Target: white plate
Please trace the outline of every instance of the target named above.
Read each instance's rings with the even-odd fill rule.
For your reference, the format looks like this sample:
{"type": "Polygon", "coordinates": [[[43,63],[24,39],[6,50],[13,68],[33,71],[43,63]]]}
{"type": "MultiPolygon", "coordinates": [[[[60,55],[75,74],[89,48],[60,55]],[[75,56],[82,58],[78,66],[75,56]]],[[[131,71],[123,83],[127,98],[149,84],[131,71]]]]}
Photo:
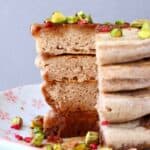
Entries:
{"type": "Polygon", "coordinates": [[[43,115],[48,112],[49,107],[48,106],[45,102],[41,94],[40,87],[40,85],[28,85],[26,86],[20,87],[0,92],[0,150],[7,150],[5,149],[18,150],[21,148],[21,150],[32,148],[30,149],[36,149],[31,147],[26,147],[26,145],[23,141],[22,143],[17,141],[14,135],[17,134],[24,136],[22,137],[31,136],[30,133],[29,125],[34,116],[41,115],[43,115]],[[24,124],[23,129],[21,130],[15,130],[10,128],[11,124],[11,119],[16,116],[20,116],[23,118],[24,124]]]}

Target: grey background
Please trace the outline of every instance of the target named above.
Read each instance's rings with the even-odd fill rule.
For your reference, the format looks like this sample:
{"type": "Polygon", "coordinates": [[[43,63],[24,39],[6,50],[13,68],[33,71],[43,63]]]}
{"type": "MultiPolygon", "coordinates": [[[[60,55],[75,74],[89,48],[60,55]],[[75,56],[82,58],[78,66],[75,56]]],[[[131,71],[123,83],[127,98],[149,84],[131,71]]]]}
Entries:
{"type": "Polygon", "coordinates": [[[35,50],[34,41],[30,34],[30,25],[35,22],[41,22],[55,10],[59,10],[63,12],[67,15],[70,15],[80,10],[91,13],[95,21],[100,21],[98,22],[107,21],[113,21],[118,19],[122,19],[130,21],[137,18],[150,18],[150,0],[71,0],[12,0],[0,0],[0,90],[23,85],[26,84],[39,83],[41,79],[40,78],[39,70],[34,66],[34,60],[36,55],[35,50]]]}

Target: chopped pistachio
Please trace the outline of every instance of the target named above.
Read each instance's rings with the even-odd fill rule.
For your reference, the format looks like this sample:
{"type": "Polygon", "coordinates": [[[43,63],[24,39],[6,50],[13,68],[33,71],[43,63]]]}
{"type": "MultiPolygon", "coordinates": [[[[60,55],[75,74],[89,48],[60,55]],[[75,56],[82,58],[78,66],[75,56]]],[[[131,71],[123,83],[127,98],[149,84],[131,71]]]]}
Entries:
{"type": "Polygon", "coordinates": [[[118,28],[114,28],[110,33],[111,36],[114,37],[122,37],[123,35],[122,30],[118,28]]]}
{"type": "Polygon", "coordinates": [[[146,39],[150,38],[150,28],[149,30],[147,29],[148,30],[144,29],[142,31],[141,29],[138,33],[138,37],[141,39],[146,39]]]}
{"type": "Polygon", "coordinates": [[[65,23],[66,21],[66,17],[60,12],[54,12],[51,17],[51,22],[54,23],[59,23],[57,24],[61,23],[65,23]]]}
{"type": "Polygon", "coordinates": [[[21,128],[23,124],[23,119],[20,117],[17,116],[13,118],[11,122],[11,126],[19,126],[17,127],[21,128]]]}
{"type": "Polygon", "coordinates": [[[98,132],[93,132],[91,131],[87,133],[85,139],[85,143],[88,145],[92,143],[98,143],[98,141],[99,137],[98,132]]]}
{"type": "Polygon", "coordinates": [[[54,144],[53,146],[53,150],[63,150],[61,144],[54,144]]]}
{"type": "Polygon", "coordinates": [[[118,25],[122,25],[126,22],[123,20],[118,20],[114,22],[116,23],[114,24],[118,25]]]}
{"type": "Polygon", "coordinates": [[[44,146],[44,150],[53,150],[52,145],[50,144],[48,144],[44,146]]]}
{"type": "Polygon", "coordinates": [[[88,150],[88,148],[85,143],[80,143],[82,144],[78,144],[72,149],[75,150],[88,150]]]}
{"type": "Polygon", "coordinates": [[[91,15],[87,15],[85,19],[88,23],[93,23],[93,21],[91,15]]]}
{"type": "Polygon", "coordinates": [[[32,132],[33,130],[33,134],[42,133],[43,133],[43,132],[42,128],[38,127],[34,127],[36,128],[33,128],[32,132]]]}
{"type": "Polygon", "coordinates": [[[42,116],[39,115],[35,117],[32,121],[30,127],[33,128],[38,127],[42,128],[43,126],[43,116],[42,116]]]}
{"type": "Polygon", "coordinates": [[[78,20],[84,20],[88,22],[88,23],[92,23],[93,22],[92,19],[91,15],[86,15],[83,11],[79,11],[81,12],[76,13],[76,17],[78,17],[78,20]]]}
{"type": "Polygon", "coordinates": [[[36,147],[42,146],[44,138],[44,134],[40,133],[36,133],[38,134],[35,134],[31,142],[33,144],[31,145],[38,146],[36,147]]]}
{"type": "Polygon", "coordinates": [[[80,17],[78,18],[80,19],[84,19],[86,16],[84,12],[82,11],[80,11],[76,13],[76,16],[80,17]]]}
{"type": "Polygon", "coordinates": [[[148,30],[146,29],[150,30],[150,23],[148,22],[144,22],[142,26],[142,30],[148,30]]]}
{"type": "Polygon", "coordinates": [[[77,23],[78,21],[78,17],[76,16],[68,16],[67,19],[67,23],[74,24],[72,23],[77,23]]]}
{"type": "Polygon", "coordinates": [[[146,22],[150,23],[150,20],[146,19],[140,19],[136,20],[132,22],[131,23],[131,27],[140,28],[142,27],[145,22],[146,22]]]}

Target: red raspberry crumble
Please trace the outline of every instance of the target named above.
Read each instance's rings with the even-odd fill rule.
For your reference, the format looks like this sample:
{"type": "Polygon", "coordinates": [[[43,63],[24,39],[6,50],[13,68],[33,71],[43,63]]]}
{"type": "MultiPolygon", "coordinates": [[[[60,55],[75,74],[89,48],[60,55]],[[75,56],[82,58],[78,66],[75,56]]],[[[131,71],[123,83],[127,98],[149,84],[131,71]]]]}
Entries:
{"type": "Polygon", "coordinates": [[[45,26],[43,27],[48,28],[53,26],[53,23],[51,22],[46,22],[45,20],[44,25],[45,26]]]}
{"type": "Polygon", "coordinates": [[[14,129],[18,130],[21,129],[21,125],[17,124],[18,125],[12,125],[11,128],[14,129]]]}
{"type": "Polygon", "coordinates": [[[87,21],[83,19],[83,20],[78,21],[78,24],[81,25],[88,24],[88,22],[87,21]]]}
{"type": "Polygon", "coordinates": [[[31,143],[32,139],[32,137],[25,137],[23,140],[27,143],[31,143]]]}
{"type": "Polygon", "coordinates": [[[109,123],[108,121],[102,121],[101,124],[102,126],[106,126],[110,124],[109,123]]]}
{"type": "Polygon", "coordinates": [[[23,139],[23,137],[21,135],[17,134],[15,134],[15,138],[20,141],[24,140],[23,139]]]}
{"type": "Polygon", "coordinates": [[[109,24],[100,24],[102,25],[98,25],[96,28],[96,31],[101,32],[109,32],[113,29],[113,25],[109,24]]]}
{"type": "Polygon", "coordinates": [[[97,144],[90,144],[89,146],[91,149],[92,150],[97,150],[97,144]]]}

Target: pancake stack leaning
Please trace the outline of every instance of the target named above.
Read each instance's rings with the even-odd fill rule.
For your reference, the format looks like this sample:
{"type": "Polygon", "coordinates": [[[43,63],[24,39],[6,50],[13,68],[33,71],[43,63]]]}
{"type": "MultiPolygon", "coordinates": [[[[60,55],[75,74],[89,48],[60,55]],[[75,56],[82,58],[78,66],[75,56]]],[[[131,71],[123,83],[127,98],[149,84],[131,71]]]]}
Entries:
{"type": "Polygon", "coordinates": [[[140,39],[138,35],[140,30],[140,29],[130,27],[122,30],[122,37],[112,37],[110,33],[101,33],[97,34],[96,41],[96,51],[98,74],[98,83],[99,94],[97,102],[97,110],[99,115],[100,123],[100,131],[102,135],[102,140],[103,144],[114,148],[115,149],[126,149],[131,147],[144,148],[150,148],[150,39],[140,39]]]}
{"type": "Polygon", "coordinates": [[[58,135],[62,137],[79,136],[85,135],[87,131],[98,131],[97,125],[98,115],[95,107],[96,103],[97,89],[97,81],[96,77],[97,73],[95,61],[96,61],[95,54],[95,24],[82,24],[84,25],[76,24],[33,24],[32,27],[32,34],[36,41],[36,46],[38,55],[36,59],[36,64],[40,69],[43,80],[42,87],[42,92],[48,105],[53,108],[47,113],[44,119],[44,129],[47,135],[58,135]]]}

